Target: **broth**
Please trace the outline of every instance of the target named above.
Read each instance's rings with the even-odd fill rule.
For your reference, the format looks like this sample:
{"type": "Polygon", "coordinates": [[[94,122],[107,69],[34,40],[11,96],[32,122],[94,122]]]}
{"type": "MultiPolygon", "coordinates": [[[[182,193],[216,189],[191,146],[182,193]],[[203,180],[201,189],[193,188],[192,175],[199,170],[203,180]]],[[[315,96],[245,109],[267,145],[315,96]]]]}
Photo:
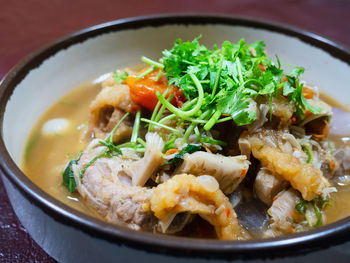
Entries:
{"type": "MultiPolygon", "coordinates": [[[[32,130],[26,145],[22,160],[22,170],[32,181],[49,194],[71,207],[90,215],[100,218],[99,214],[83,202],[78,194],[70,194],[62,184],[62,172],[66,164],[71,158],[76,156],[79,151],[85,149],[89,141],[82,139],[85,128],[87,124],[89,108],[90,103],[100,90],[101,82],[101,77],[81,86],[67,94],[48,109],[37,122],[32,130]],[[41,131],[44,124],[49,120],[56,118],[65,118],[69,120],[69,127],[64,135],[43,135],[41,131]]],[[[350,184],[349,186],[339,187],[337,193],[332,193],[332,205],[325,208],[326,224],[350,216],[350,184]]],[[[346,108],[328,96],[322,95],[322,99],[334,107],[339,108],[335,112],[333,119],[343,119],[346,114],[349,119],[350,114],[346,108]]],[[[340,148],[350,144],[347,136],[336,134],[330,134],[329,138],[336,143],[340,148]]]]}
{"type": "Polygon", "coordinates": [[[71,158],[76,156],[78,152],[86,147],[88,142],[82,139],[84,130],[87,124],[89,108],[89,103],[97,94],[100,88],[100,83],[89,82],[72,91],[52,105],[41,117],[36,124],[29,137],[22,159],[22,170],[33,182],[46,192],[64,203],[80,211],[100,218],[99,214],[82,202],[80,195],[76,193],[70,194],[62,183],[62,172],[66,164],[71,158]],[[64,135],[54,134],[56,135],[43,135],[41,131],[43,126],[47,121],[56,118],[67,118],[69,121],[69,126],[64,135]]]}

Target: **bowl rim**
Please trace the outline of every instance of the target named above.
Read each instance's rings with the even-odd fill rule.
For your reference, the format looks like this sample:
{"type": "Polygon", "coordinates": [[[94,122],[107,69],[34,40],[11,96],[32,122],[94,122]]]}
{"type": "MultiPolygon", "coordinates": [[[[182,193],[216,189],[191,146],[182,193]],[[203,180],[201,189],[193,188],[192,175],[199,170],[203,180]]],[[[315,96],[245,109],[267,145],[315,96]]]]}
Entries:
{"type": "Polygon", "coordinates": [[[239,257],[252,258],[263,256],[267,257],[285,255],[284,250],[288,248],[288,252],[305,253],[347,241],[346,234],[350,232],[350,216],[334,223],[313,230],[276,238],[258,239],[239,241],[223,241],[169,236],[132,230],[124,227],[111,224],[78,211],[62,203],[42,190],[30,180],[24,174],[11,158],[5,146],[3,135],[3,121],[7,102],[15,88],[32,69],[39,67],[41,63],[63,49],[91,38],[106,33],[146,27],[159,27],[167,25],[214,25],[243,26],[262,29],[298,38],[302,41],[321,49],[333,56],[350,65],[350,53],[349,49],[335,42],[314,33],[290,26],[263,20],[243,17],[212,14],[163,14],[126,18],[112,21],[89,27],[63,37],[31,53],[14,66],[5,76],[0,83],[0,128],[1,132],[0,145],[0,170],[24,195],[47,214],[57,221],[80,230],[92,236],[118,244],[122,244],[137,249],[179,257],[194,257],[235,258],[239,257]]]}

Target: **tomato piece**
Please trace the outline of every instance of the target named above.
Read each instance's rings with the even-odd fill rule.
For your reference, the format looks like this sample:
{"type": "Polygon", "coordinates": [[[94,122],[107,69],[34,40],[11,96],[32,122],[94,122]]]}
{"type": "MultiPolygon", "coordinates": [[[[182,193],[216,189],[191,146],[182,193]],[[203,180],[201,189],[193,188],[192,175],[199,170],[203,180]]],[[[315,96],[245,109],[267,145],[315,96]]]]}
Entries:
{"type": "Polygon", "coordinates": [[[294,124],[297,122],[297,117],[296,116],[292,116],[291,119],[291,123],[294,124]]]}
{"type": "Polygon", "coordinates": [[[176,153],[180,151],[180,149],[174,148],[170,149],[165,152],[165,155],[170,155],[176,153]]]}
{"type": "Polygon", "coordinates": [[[335,162],[331,162],[330,165],[330,167],[334,170],[336,166],[335,162]]]}
{"type": "Polygon", "coordinates": [[[246,174],[247,170],[246,169],[242,169],[241,171],[241,175],[239,176],[244,176],[246,174]]]}
{"type": "MultiPolygon", "coordinates": [[[[138,79],[134,76],[128,76],[126,79],[126,84],[129,86],[131,99],[140,105],[152,111],[155,107],[158,102],[158,97],[157,99],[156,92],[158,91],[163,94],[169,86],[168,81],[165,75],[162,72],[160,76],[157,80],[160,69],[156,69],[142,78],[138,79]]],[[[180,108],[187,99],[179,88],[171,86],[170,91],[166,97],[173,93],[174,98],[171,103],[180,108]]]]}
{"type": "Polygon", "coordinates": [[[307,110],[304,112],[304,117],[309,117],[313,115],[313,113],[311,111],[307,110]]]}
{"type": "Polygon", "coordinates": [[[126,84],[129,86],[131,99],[140,105],[150,110],[154,109],[158,101],[158,99],[156,95],[156,91],[159,91],[160,93],[164,93],[168,86],[168,82],[166,78],[163,73],[158,79],[156,79],[159,69],[157,69],[140,79],[138,79],[134,76],[128,76],[126,79],[126,84]]]}
{"type": "Polygon", "coordinates": [[[302,92],[304,98],[308,99],[312,99],[314,96],[315,95],[313,90],[304,86],[302,92]]]}
{"type": "Polygon", "coordinates": [[[258,64],[258,66],[261,71],[261,72],[265,72],[265,66],[261,64],[258,64]]]}

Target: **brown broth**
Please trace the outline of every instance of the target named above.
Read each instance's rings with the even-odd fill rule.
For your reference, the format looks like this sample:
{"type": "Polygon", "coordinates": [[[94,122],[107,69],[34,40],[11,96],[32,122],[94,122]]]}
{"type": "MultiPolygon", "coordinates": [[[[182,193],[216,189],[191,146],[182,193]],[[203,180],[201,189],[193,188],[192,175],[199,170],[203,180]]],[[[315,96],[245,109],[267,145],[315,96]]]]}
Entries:
{"type": "MultiPolygon", "coordinates": [[[[82,140],[82,134],[87,123],[90,103],[100,90],[101,83],[95,81],[87,83],[67,94],[48,109],[35,125],[30,135],[26,145],[22,160],[22,170],[32,181],[49,194],[66,204],[80,211],[96,217],[101,218],[94,210],[84,203],[78,194],[70,194],[62,184],[62,177],[61,173],[68,161],[87,146],[88,141],[82,140]],[[41,132],[42,127],[46,121],[56,118],[67,118],[70,122],[70,127],[68,131],[65,135],[60,135],[44,136],[41,132]]],[[[326,219],[326,223],[330,223],[346,217],[350,215],[350,186],[340,187],[338,192],[332,194],[332,206],[328,206],[325,210],[326,219]]],[[[348,109],[327,95],[322,94],[321,98],[332,106],[343,110],[344,113],[350,114],[348,109]]],[[[330,134],[330,139],[334,141],[338,147],[350,146],[350,141],[334,135],[330,134]]]]}

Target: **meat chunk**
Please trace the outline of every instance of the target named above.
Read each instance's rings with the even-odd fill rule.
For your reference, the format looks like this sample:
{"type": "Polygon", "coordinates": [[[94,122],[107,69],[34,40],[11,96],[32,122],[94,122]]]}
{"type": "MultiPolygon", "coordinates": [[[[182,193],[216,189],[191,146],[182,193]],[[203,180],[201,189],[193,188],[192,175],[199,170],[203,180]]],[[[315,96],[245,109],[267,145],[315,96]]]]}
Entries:
{"type": "Polygon", "coordinates": [[[214,177],[206,175],[196,177],[189,174],[179,174],[174,176],[170,179],[154,188],[151,200],[151,209],[157,218],[164,222],[175,215],[179,213],[187,212],[193,214],[198,214],[214,226],[217,234],[220,239],[243,239],[245,235],[238,223],[235,212],[231,204],[228,199],[219,188],[219,184],[214,177]]]}
{"type": "Polygon", "coordinates": [[[192,174],[197,176],[202,175],[211,175],[219,182],[220,188],[225,194],[229,194],[233,192],[243,179],[245,176],[250,164],[246,157],[242,155],[241,156],[229,157],[218,154],[214,154],[201,151],[199,151],[194,153],[185,155],[183,163],[178,168],[174,173],[187,173],[192,174]]]}
{"type": "MultiPolygon", "coordinates": [[[[113,79],[108,79],[102,84],[103,88],[90,105],[89,125],[89,129],[94,133],[95,137],[102,139],[109,133],[126,112],[130,112],[131,108],[137,105],[131,100],[130,96],[129,87],[126,85],[118,84],[117,85],[113,79]]],[[[127,137],[131,135],[132,131],[132,118],[128,117],[118,128],[113,138],[115,142],[127,137]]]]}
{"type": "Polygon", "coordinates": [[[254,182],[254,191],[258,198],[263,202],[268,205],[271,205],[274,197],[288,185],[288,183],[284,180],[275,175],[269,170],[263,167],[259,171],[254,182]]]}
{"type": "Polygon", "coordinates": [[[268,121],[267,114],[269,112],[270,108],[268,103],[261,103],[257,109],[256,116],[256,120],[248,126],[248,130],[251,131],[255,131],[260,128],[268,121]]]}
{"type": "Polygon", "coordinates": [[[292,215],[294,215],[297,213],[295,209],[297,202],[300,197],[299,193],[291,188],[281,192],[277,195],[268,212],[271,218],[271,224],[270,222],[271,231],[268,235],[277,236],[283,234],[293,233],[296,231],[295,226],[295,221],[296,217],[292,215]]]}
{"type": "Polygon", "coordinates": [[[238,143],[241,154],[247,156],[248,160],[250,158],[251,150],[251,146],[249,141],[247,137],[248,132],[243,132],[239,138],[238,141],[238,143]]]}
{"type": "Polygon", "coordinates": [[[101,215],[109,222],[119,224],[123,224],[133,229],[137,230],[141,229],[148,230],[152,230],[157,221],[153,214],[149,209],[152,190],[148,188],[124,184],[121,179],[123,162],[120,158],[99,158],[90,166],[86,170],[82,178],[80,179],[80,172],[84,166],[100,153],[104,147],[98,147],[89,151],[85,151],[76,167],[74,168],[77,185],[77,189],[83,198],[101,215]]]}
{"type": "Polygon", "coordinates": [[[153,215],[149,210],[152,190],[143,186],[146,182],[159,168],[162,163],[162,150],[164,146],[163,140],[155,133],[148,133],[146,136],[146,150],[143,158],[136,161],[129,159],[122,159],[118,157],[108,158],[99,158],[92,163],[86,170],[82,178],[80,180],[80,172],[83,168],[87,164],[102,152],[106,151],[106,147],[100,145],[97,140],[92,142],[82,156],[75,170],[76,181],[79,182],[77,188],[82,197],[86,199],[90,205],[98,211],[107,221],[115,223],[123,222],[133,229],[146,229],[150,230],[155,224],[156,220],[153,215]]]}
{"type": "MultiPolygon", "coordinates": [[[[104,139],[108,134],[116,125],[122,118],[126,113],[118,109],[116,109],[109,107],[107,107],[101,110],[101,117],[99,121],[98,126],[94,126],[90,124],[90,129],[93,133],[95,138],[104,139]]],[[[118,142],[122,140],[131,136],[133,127],[132,124],[132,117],[128,116],[117,128],[113,135],[113,141],[118,142]]]]}
{"type": "Polygon", "coordinates": [[[282,125],[285,124],[289,124],[290,120],[292,116],[295,111],[295,108],[293,104],[288,101],[289,100],[283,97],[284,96],[280,96],[277,98],[273,97],[272,100],[272,114],[280,119],[282,125]]]}
{"type": "Polygon", "coordinates": [[[335,182],[342,185],[349,185],[350,183],[350,178],[349,174],[350,168],[350,147],[346,147],[335,151],[334,156],[337,162],[336,163],[336,172],[334,173],[333,180],[335,182]]]}
{"type": "Polygon", "coordinates": [[[249,139],[254,157],[260,160],[262,166],[266,167],[271,171],[279,175],[290,183],[294,189],[298,190],[302,195],[304,199],[309,201],[321,195],[330,185],[327,179],[322,175],[321,171],[315,168],[310,164],[303,163],[298,159],[292,155],[284,152],[279,148],[271,146],[257,136],[253,135],[249,137],[249,139]]]}

